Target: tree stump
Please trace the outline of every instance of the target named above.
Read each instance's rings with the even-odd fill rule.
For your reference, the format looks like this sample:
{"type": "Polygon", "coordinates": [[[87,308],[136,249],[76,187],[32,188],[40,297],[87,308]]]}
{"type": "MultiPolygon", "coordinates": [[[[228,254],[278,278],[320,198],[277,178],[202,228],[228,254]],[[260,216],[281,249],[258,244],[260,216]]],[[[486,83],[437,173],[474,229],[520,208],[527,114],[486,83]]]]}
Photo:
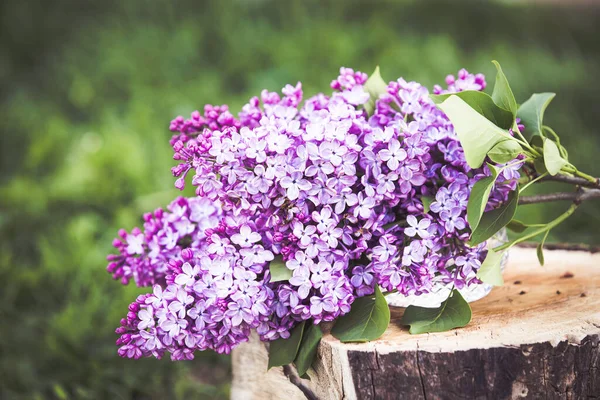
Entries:
{"type": "Polygon", "coordinates": [[[467,327],[441,333],[412,335],[398,323],[404,309],[392,309],[392,321],[386,333],[377,341],[359,344],[343,344],[327,333],[322,340],[313,367],[308,373],[310,380],[298,378],[293,367],[274,368],[267,372],[267,352],[264,345],[256,337],[233,351],[233,381],[231,395],[233,399],[413,399],[591,399],[600,398],[600,255],[584,251],[546,250],[546,266],[539,266],[534,249],[517,248],[512,250],[505,274],[505,285],[494,289],[490,295],[472,304],[473,318],[467,327]]]}

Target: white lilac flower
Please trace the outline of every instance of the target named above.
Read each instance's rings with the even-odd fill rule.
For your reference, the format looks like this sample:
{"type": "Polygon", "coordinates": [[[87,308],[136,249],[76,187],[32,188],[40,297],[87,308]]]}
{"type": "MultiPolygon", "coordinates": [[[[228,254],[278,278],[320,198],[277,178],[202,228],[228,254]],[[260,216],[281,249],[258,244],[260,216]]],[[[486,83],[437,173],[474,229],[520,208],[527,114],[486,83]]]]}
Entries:
{"type": "Polygon", "coordinates": [[[127,246],[126,250],[128,254],[143,254],[144,252],[143,246],[144,242],[144,237],[142,233],[136,235],[132,234],[127,235],[127,246]]]}
{"type": "Polygon", "coordinates": [[[138,313],[138,317],[140,321],[137,325],[138,330],[144,330],[150,327],[153,327],[155,323],[154,318],[153,310],[152,307],[148,307],[143,309],[138,313]]]}
{"type": "Polygon", "coordinates": [[[256,232],[253,232],[251,228],[247,225],[243,225],[240,229],[239,233],[234,234],[231,238],[231,241],[235,244],[239,245],[241,247],[250,247],[255,243],[261,240],[260,234],[256,232]]]}
{"type": "Polygon", "coordinates": [[[182,273],[178,274],[175,279],[175,283],[182,286],[186,286],[194,284],[198,275],[200,271],[200,267],[196,266],[192,267],[187,261],[182,267],[182,273]]]}
{"type": "Polygon", "coordinates": [[[403,161],[407,158],[407,154],[406,150],[401,147],[400,142],[396,139],[391,139],[387,147],[383,149],[379,152],[380,159],[385,162],[390,170],[395,171],[399,166],[401,161],[403,161]]]}
{"type": "Polygon", "coordinates": [[[289,176],[284,176],[280,181],[280,186],[286,190],[286,194],[289,200],[294,200],[298,198],[301,191],[305,191],[309,190],[312,186],[309,181],[303,178],[303,174],[300,172],[294,172],[289,176]]]}
{"type": "Polygon", "coordinates": [[[244,248],[240,250],[240,254],[243,258],[242,265],[248,267],[257,264],[262,264],[273,260],[274,256],[272,252],[264,249],[262,245],[257,244],[250,248],[244,248]]]}
{"type": "Polygon", "coordinates": [[[430,233],[428,230],[431,224],[431,220],[424,218],[419,221],[417,219],[414,215],[408,215],[407,218],[407,223],[410,225],[404,231],[405,234],[410,237],[413,237],[417,235],[422,239],[426,239],[430,237],[430,233]]]}

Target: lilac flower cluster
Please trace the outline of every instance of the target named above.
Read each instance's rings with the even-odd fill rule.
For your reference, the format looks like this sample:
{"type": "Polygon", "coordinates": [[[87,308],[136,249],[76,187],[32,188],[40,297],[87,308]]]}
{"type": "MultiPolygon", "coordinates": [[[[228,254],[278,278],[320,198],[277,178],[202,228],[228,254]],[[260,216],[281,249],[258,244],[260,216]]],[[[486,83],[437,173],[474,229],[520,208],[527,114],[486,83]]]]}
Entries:
{"type": "Polygon", "coordinates": [[[122,283],[127,284],[132,278],[138,286],[151,286],[157,284],[165,285],[169,261],[180,260],[182,250],[190,248],[199,249],[205,246],[206,229],[215,227],[221,221],[221,212],[219,204],[199,197],[187,199],[180,196],[167,207],[167,211],[160,209],[144,215],[144,231],[135,228],[129,233],[122,229],[119,233],[119,237],[112,242],[118,253],[107,256],[109,263],[107,269],[112,275],[114,279],[120,279],[122,283]]]}
{"type": "Polygon", "coordinates": [[[162,357],[165,352],[170,352],[173,360],[192,359],[194,351],[209,349],[222,353],[229,353],[232,347],[248,339],[251,329],[255,329],[268,322],[272,313],[274,295],[269,284],[268,262],[274,259],[274,255],[260,244],[262,237],[247,224],[237,227],[238,219],[227,216],[214,227],[205,229],[207,237],[202,246],[183,249],[179,258],[170,260],[165,285],[155,284],[152,293],[139,296],[129,307],[129,312],[116,332],[121,335],[117,342],[120,355],[131,358],[146,356],[162,357]]]}
{"type": "MultiPolygon", "coordinates": [[[[171,124],[174,159],[181,162],[171,170],[181,190],[190,174],[198,197],[175,200],[167,213],[159,211],[145,217],[145,231],[121,232],[115,244],[120,254],[109,257],[109,271],[126,283],[133,277],[138,286],[153,286],[153,294],[139,296],[118,330],[121,355],[128,357],[171,354],[173,359],[191,359],[194,350],[210,349],[227,353],[236,344],[247,340],[250,330],[255,328],[264,341],[288,336],[298,321],[332,321],[348,312],[355,298],[372,294],[377,284],[385,291],[397,291],[405,295],[429,293],[435,276],[460,287],[480,283],[475,275],[485,255],[485,243],[473,248],[467,245],[470,232],[466,218],[467,201],[474,183],[491,173],[486,167],[476,170],[469,168],[451,123],[430,99],[428,89],[417,83],[399,79],[388,84],[386,93],[378,98],[371,117],[364,109],[371,95],[365,90],[368,75],[343,67],[338,78],[331,82],[332,95],[319,94],[304,101],[301,84],[285,86],[281,95],[266,90],[246,104],[236,119],[225,106],[206,106],[203,117],[196,110],[188,120],[178,116],[171,124]],[[288,272],[271,278],[273,264],[288,272]]],[[[488,210],[504,202],[518,180],[518,164],[510,163],[502,171],[491,194],[488,210]]],[[[461,70],[456,78],[448,76],[446,91],[436,85],[435,93],[485,89],[485,77],[461,70]]]]}

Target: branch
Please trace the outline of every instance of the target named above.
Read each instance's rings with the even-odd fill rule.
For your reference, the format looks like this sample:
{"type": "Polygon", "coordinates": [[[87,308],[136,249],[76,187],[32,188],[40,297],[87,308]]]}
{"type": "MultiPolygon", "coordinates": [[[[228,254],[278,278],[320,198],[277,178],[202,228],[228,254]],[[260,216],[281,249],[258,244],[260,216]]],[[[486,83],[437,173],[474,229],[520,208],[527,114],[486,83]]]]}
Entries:
{"type": "Polygon", "coordinates": [[[589,188],[600,189],[600,181],[597,179],[595,183],[591,182],[588,180],[583,178],[570,176],[566,175],[559,174],[554,176],[548,176],[539,180],[542,181],[553,181],[571,184],[589,188]]]}
{"type": "Polygon", "coordinates": [[[519,205],[523,205],[559,201],[571,201],[578,204],[584,201],[595,198],[600,198],[600,189],[581,189],[577,192],[564,192],[527,196],[519,198],[519,205]]]}
{"type": "MultiPolygon", "coordinates": [[[[593,246],[585,244],[569,243],[547,243],[543,246],[545,250],[556,250],[579,251],[586,251],[592,253],[592,254],[600,252],[600,246],[593,246]]],[[[534,242],[522,242],[517,245],[517,247],[530,248],[535,248],[539,246],[539,244],[534,242]]]]}
{"type": "Polygon", "coordinates": [[[302,381],[302,380],[297,374],[291,366],[292,365],[283,365],[283,371],[284,375],[288,378],[290,382],[296,386],[304,395],[308,400],[318,400],[318,397],[313,393],[311,389],[306,386],[302,381]]]}
{"type": "MultiPolygon", "coordinates": [[[[290,364],[282,366],[283,373],[293,385],[295,385],[304,395],[308,400],[319,400],[317,396],[313,392],[310,388],[305,385],[301,377],[299,377],[296,370],[290,364]]],[[[270,347],[267,342],[262,342],[264,347],[269,353],[270,347]]]]}

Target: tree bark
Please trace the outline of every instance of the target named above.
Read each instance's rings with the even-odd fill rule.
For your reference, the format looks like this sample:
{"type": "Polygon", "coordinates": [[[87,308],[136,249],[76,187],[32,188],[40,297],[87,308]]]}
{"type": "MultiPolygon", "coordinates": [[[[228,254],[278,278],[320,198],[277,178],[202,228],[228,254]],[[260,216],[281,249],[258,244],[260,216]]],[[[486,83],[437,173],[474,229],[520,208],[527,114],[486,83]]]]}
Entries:
{"type": "Polygon", "coordinates": [[[298,378],[293,367],[266,369],[268,355],[263,344],[256,338],[234,350],[232,399],[390,399],[600,399],[600,255],[582,251],[555,250],[546,252],[546,267],[539,266],[533,249],[517,248],[512,250],[505,276],[505,285],[494,289],[490,295],[472,304],[473,319],[467,327],[441,333],[412,335],[398,323],[404,309],[392,309],[392,321],[386,333],[377,341],[359,344],[343,344],[327,333],[322,340],[313,368],[308,373],[310,380],[298,378]]]}

